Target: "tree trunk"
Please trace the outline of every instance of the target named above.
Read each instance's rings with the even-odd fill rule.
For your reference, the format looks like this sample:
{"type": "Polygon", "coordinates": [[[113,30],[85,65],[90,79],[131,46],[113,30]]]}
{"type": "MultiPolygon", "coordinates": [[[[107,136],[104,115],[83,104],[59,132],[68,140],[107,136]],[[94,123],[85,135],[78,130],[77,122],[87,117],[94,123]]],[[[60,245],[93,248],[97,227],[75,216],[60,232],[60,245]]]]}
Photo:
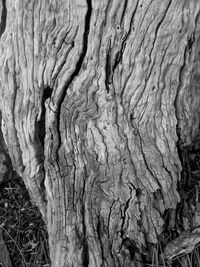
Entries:
{"type": "Polygon", "coordinates": [[[187,1],[173,0],[149,0],[145,1],[133,0],[100,0],[58,0],[52,1],[2,0],[1,9],[0,74],[0,105],[2,113],[2,128],[5,140],[14,168],[22,177],[32,198],[38,205],[48,228],[51,260],[54,267],[87,266],[93,267],[108,266],[142,266],[140,254],[148,256],[149,244],[156,244],[164,226],[164,215],[166,210],[175,208],[180,199],[177,187],[181,172],[181,164],[177,148],[190,145],[198,133],[200,93],[198,86],[200,74],[200,26],[199,22],[200,2],[196,0],[187,1]]]}

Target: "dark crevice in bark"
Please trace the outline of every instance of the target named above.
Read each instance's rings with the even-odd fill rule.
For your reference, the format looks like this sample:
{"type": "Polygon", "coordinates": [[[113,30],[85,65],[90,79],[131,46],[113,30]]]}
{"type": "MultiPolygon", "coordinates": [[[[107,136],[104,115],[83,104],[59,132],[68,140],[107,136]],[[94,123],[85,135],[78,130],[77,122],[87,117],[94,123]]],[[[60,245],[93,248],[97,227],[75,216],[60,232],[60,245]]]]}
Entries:
{"type": "Polygon", "coordinates": [[[126,40],[127,38],[131,32],[131,31],[133,28],[134,31],[134,27],[132,28],[133,24],[134,18],[138,7],[139,1],[137,1],[136,5],[135,10],[134,10],[131,18],[129,31],[127,33],[126,40]]]}
{"type": "Polygon", "coordinates": [[[85,208],[83,203],[82,208],[82,217],[83,231],[82,246],[83,246],[82,253],[82,263],[84,267],[88,267],[89,265],[89,253],[88,244],[86,236],[86,227],[87,229],[85,222],[85,208]]]}
{"type": "Polygon", "coordinates": [[[139,188],[137,188],[136,191],[136,197],[139,198],[142,194],[142,190],[139,188]]]}
{"type": "Polygon", "coordinates": [[[121,26],[122,26],[122,22],[125,16],[125,14],[127,7],[128,0],[125,0],[124,7],[121,18],[120,25],[121,26]]]}
{"type": "MultiPolygon", "coordinates": [[[[126,219],[126,212],[129,206],[129,203],[131,199],[131,196],[126,203],[124,209],[123,213],[121,217],[122,218],[121,231],[121,237],[123,240],[124,231],[125,230],[123,230],[126,219]]],[[[121,212],[122,214],[122,211],[121,212]]]]}
{"type": "MultiPolygon", "coordinates": [[[[117,52],[114,63],[112,68],[112,72],[113,74],[115,70],[119,63],[123,62],[122,61],[123,52],[124,52],[126,46],[126,42],[128,38],[129,34],[130,35],[132,28],[132,26],[135,15],[138,5],[139,1],[137,1],[135,9],[133,12],[130,23],[130,26],[128,31],[122,41],[121,47],[120,51],[117,52]]],[[[126,0],[124,5],[124,9],[122,13],[121,22],[120,20],[120,25],[122,28],[122,21],[125,15],[125,12],[127,7],[127,3],[128,1],[126,0]]]]}
{"type": "Polygon", "coordinates": [[[108,219],[107,228],[108,226],[108,238],[109,240],[111,236],[110,235],[109,226],[111,218],[112,209],[115,203],[115,200],[114,200],[111,205],[109,210],[108,219]]]}
{"type": "Polygon", "coordinates": [[[110,49],[107,53],[106,58],[105,74],[106,74],[105,80],[105,84],[107,93],[109,93],[110,89],[109,88],[109,84],[111,83],[110,81],[112,72],[111,69],[111,62],[110,49]]]}
{"type": "Polygon", "coordinates": [[[188,50],[191,51],[193,43],[194,43],[195,39],[195,38],[194,31],[188,41],[187,46],[188,50]]]}
{"type": "Polygon", "coordinates": [[[125,238],[124,240],[123,238],[122,245],[129,251],[130,255],[130,259],[133,260],[135,259],[135,255],[136,251],[137,253],[141,253],[140,252],[136,245],[135,241],[128,238],[125,238]]]}
{"type": "Polygon", "coordinates": [[[65,86],[59,102],[57,111],[58,117],[57,127],[58,133],[58,150],[61,144],[60,127],[60,120],[61,110],[62,104],[65,98],[66,94],[67,91],[70,85],[73,81],[75,77],[79,74],[81,68],[87,51],[88,42],[88,38],[90,27],[90,22],[92,11],[92,0],[87,0],[87,4],[88,8],[85,19],[85,28],[83,36],[83,45],[81,54],[77,62],[76,67],[70,78],[65,86]]]}
{"type": "Polygon", "coordinates": [[[126,34],[125,38],[123,40],[120,51],[118,51],[116,55],[115,60],[113,67],[113,74],[115,70],[119,63],[123,62],[122,61],[123,52],[124,52],[126,46],[126,42],[125,42],[127,39],[128,34],[126,34]]]}
{"type": "Polygon", "coordinates": [[[6,0],[2,0],[2,7],[3,5],[1,17],[0,30],[0,38],[1,36],[5,30],[6,26],[7,13],[6,0]]]}
{"type": "Polygon", "coordinates": [[[41,115],[40,120],[36,122],[36,139],[39,139],[41,145],[44,150],[44,141],[46,132],[45,129],[45,116],[46,112],[45,103],[46,100],[51,97],[52,89],[50,87],[46,87],[44,90],[42,98],[42,111],[41,115]]]}
{"type": "Polygon", "coordinates": [[[39,143],[38,154],[38,159],[40,164],[40,184],[38,180],[39,189],[43,199],[43,202],[46,203],[46,189],[44,183],[45,177],[44,175],[45,171],[43,162],[44,160],[44,142],[46,133],[45,122],[46,112],[45,101],[49,98],[51,97],[52,92],[52,88],[51,88],[47,86],[44,90],[43,92],[41,105],[42,109],[41,115],[39,120],[35,122],[35,138],[38,145],[39,143]]]}
{"type": "Polygon", "coordinates": [[[115,60],[113,67],[113,72],[114,72],[118,64],[121,62],[122,58],[122,52],[120,51],[118,52],[117,52],[115,60]]]}
{"type": "Polygon", "coordinates": [[[98,218],[97,227],[97,232],[100,245],[102,259],[105,260],[103,246],[102,239],[101,241],[102,229],[101,224],[100,217],[98,218]]]}

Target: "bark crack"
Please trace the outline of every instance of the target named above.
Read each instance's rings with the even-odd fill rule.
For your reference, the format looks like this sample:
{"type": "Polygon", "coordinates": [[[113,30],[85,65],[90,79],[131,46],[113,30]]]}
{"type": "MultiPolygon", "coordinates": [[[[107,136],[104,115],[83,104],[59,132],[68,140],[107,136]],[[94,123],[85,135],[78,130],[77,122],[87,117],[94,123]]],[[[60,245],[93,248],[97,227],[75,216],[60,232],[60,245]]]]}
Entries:
{"type": "Polygon", "coordinates": [[[1,15],[0,30],[0,39],[2,35],[5,30],[6,26],[7,13],[6,0],[2,0],[2,6],[3,6],[1,15]]]}
{"type": "Polygon", "coordinates": [[[42,110],[40,118],[36,123],[36,138],[38,138],[43,149],[44,151],[44,140],[46,132],[45,127],[45,116],[46,112],[45,103],[46,100],[51,97],[52,89],[50,87],[46,87],[48,88],[45,88],[43,93],[41,107],[42,105],[42,110]]]}
{"type": "Polygon", "coordinates": [[[128,0],[125,0],[124,7],[121,18],[120,25],[122,25],[122,22],[125,16],[125,12],[127,7],[128,0]]]}
{"type": "Polygon", "coordinates": [[[82,218],[83,234],[82,243],[83,247],[82,254],[82,263],[84,267],[88,267],[89,265],[89,253],[88,244],[86,236],[86,230],[87,226],[86,228],[85,217],[85,208],[83,203],[82,208],[82,218]]]}
{"type": "Polygon", "coordinates": [[[160,27],[162,24],[162,23],[164,20],[171,4],[171,1],[169,1],[169,2],[163,16],[159,22],[156,28],[155,33],[155,37],[153,41],[152,48],[149,54],[150,62],[149,66],[151,66],[152,59],[151,56],[152,58],[152,53],[154,49],[156,40],[157,40],[158,30],[159,32],[160,27]]]}
{"type": "Polygon", "coordinates": [[[102,233],[101,228],[101,224],[100,217],[98,217],[97,228],[97,232],[100,245],[102,260],[105,261],[106,257],[105,259],[103,245],[101,238],[101,231],[102,233]]]}
{"type": "Polygon", "coordinates": [[[109,88],[109,84],[111,83],[111,73],[112,75],[111,66],[111,59],[110,52],[110,48],[109,46],[109,51],[107,52],[106,59],[105,73],[106,75],[105,80],[106,90],[108,94],[110,90],[109,88]]]}
{"type": "Polygon", "coordinates": [[[85,19],[85,28],[83,36],[83,45],[81,54],[76,64],[76,67],[70,78],[65,86],[59,102],[58,107],[58,121],[57,125],[58,137],[58,148],[57,148],[58,150],[61,144],[60,127],[60,122],[61,108],[66,95],[66,93],[70,85],[73,81],[75,77],[79,74],[81,68],[87,51],[88,43],[88,38],[90,27],[90,22],[92,11],[92,0],[87,0],[87,4],[88,8],[85,19]]]}
{"type": "Polygon", "coordinates": [[[117,53],[115,59],[115,61],[113,67],[113,74],[115,70],[118,65],[118,64],[122,62],[123,53],[125,49],[126,45],[126,41],[128,36],[128,33],[127,33],[122,42],[121,48],[117,53]]]}
{"type": "Polygon", "coordinates": [[[131,199],[131,195],[130,197],[125,204],[124,210],[122,215],[122,212],[122,209],[121,212],[122,216],[121,214],[121,217],[122,221],[121,228],[121,237],[123,240],[124,232],[124,228],[123,230],[126,220],[126,211],[128,210],[130,201],[131,199]]]}

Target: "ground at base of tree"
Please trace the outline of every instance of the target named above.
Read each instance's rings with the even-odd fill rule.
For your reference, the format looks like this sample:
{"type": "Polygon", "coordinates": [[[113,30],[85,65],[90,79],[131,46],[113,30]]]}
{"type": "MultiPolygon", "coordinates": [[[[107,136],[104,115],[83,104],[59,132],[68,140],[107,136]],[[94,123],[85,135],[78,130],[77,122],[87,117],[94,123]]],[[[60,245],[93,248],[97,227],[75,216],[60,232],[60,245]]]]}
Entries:
{"type": "Polygon", "coordinates": [[[46,267],[50,266],[50,262],[48,248],[48,239],[47,230],[40,213],[38,209],[35,205],[31,203],[29,195],[21,178],[16,175],[13,179],[5,183],[0,186],[0,226],[2,230],[3,236],[4,241],[9,252],[12,263],[12,267],[46,267]]]}

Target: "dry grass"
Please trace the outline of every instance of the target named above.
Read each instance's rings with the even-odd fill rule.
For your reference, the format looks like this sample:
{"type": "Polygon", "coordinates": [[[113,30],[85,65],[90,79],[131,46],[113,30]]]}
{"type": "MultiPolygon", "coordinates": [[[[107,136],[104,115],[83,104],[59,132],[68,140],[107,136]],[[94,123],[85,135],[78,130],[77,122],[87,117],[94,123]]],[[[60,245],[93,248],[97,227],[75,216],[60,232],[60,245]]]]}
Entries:
{"type": "MultiPolygon", "coordinates": [[[[50,262],[48,248],[48,237],[47,230],[40,213],[37,207],[31,203],[29,196],[22,179],[17,176],[16,177],[0,187],[0,226],[3,230],[3,234],[6,245],[10,253],[10,257],[13,265],[13,267],[50,267],[50,262]]],[[[165,261],[159,257],[162,252],[162,246],[158,243],[153,250],[151,263],[144,265],[147,267],[200,267],[200,247],[196,247],[192,253],[180,256],[174,259],[170,262],[165,261]]]]}
{"type": "Polygon", "coordinates": [[[0,226],[3,230],[3,234],[6,245],[10,253],[10,257],[13,265],[13,267],[41,267],[45,267],[50,266],[50,262],[48,248],[48,237],[46,227],[43,221],[40,213],[37,207],[31,203],[28,193],[23,182],[21,178],[17,177],[16,178],[8,182],[0,187],[0,226]]]}
{"type": "Polygon", "coordinates": [[[148,264],[145,264],[145,267],[200,267],[200,245],[197,246],[192,252],[192,253],[181,255],[177,257],[172,259],[171,261],[167,261],[161,258],[160,257],[160,248],[157,247],[160,245],[156,244],[155,247],[154,252],[152,256],[152,262],[148,264]]]}

